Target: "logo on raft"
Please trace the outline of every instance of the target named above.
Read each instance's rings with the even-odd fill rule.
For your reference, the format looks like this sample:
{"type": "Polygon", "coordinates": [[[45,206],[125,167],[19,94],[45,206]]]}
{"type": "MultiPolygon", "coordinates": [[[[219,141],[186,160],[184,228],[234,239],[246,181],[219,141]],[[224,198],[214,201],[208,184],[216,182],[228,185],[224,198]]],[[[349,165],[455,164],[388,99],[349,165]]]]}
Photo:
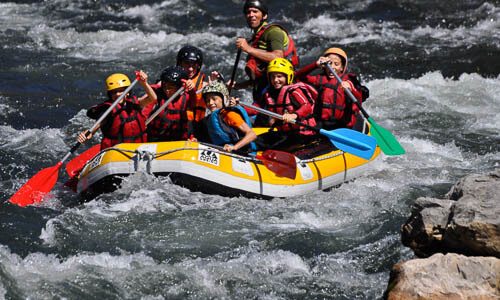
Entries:
{"type": "Polygon", "coordinates": [[[219,154],[206,149],[202,150],[201,148],[199,152],[198,159],[199,161],[203,162],[217,166],[219,166],[220,160],[219,154]]]}

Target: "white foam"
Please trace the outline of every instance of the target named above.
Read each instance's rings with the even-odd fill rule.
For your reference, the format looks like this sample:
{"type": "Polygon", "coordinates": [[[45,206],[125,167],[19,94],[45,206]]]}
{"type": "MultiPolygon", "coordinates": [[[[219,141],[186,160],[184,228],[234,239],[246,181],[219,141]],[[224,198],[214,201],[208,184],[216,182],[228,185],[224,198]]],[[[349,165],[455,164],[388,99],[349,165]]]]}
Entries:
{"type": "Polygon", "coordinates": [[[67,55],[79,58],[105,61],[121,59],[126,59],[132,55],[140,59],[149,59],[159,57],[164,55],[163,51],[176,52],[180,45],[189,43],[198,44],[215,48],[221,45],[227,45],[232,39],[208,32],[200,33],[192,33],[184,35],[173,32],[169,33],[162,31],[154,33],[145,33],[137,30],[129,31],[100,30],[96,32],[78,32],[73,28],[59,30],[43,24],[32,27],[28,34],[40,48],[44,48],[48,47],[68,51],[67,55]]]}
{"type": "Polygon", "coordinates": [[[373,117],[377,116],[385,122],[392,117],[406,116],[405,119],[410,120],[412,115],[432,112],[436,113],[457,114],[469,122],[467,127],[462,129],[469,132],[479,129],[486,129],[498,133],[500,118],[500,96],[500,76],[496,78],[485,78],[477,74],[462,74],[458,80],[443,77],[441,73],[437,71],[424,74],[418,78],[409,80],[389,78],[371,81],[367,83],[371,93],[371,99],[366,104],[367,109],[373,117]]]}
{"type": "MultiPolygon", "coordinates": [[[[448,28],[445,20],[440,24],[434,27],[427,25],[414,28],[408,30],[403,28],[397,23],[389,21],[380,22],[367,19],[356,20],[340,19],[333,17],[328,13],[322,14],[308,20],[301,26],[296,26],[300,30],[291,33],[300,40],[304,39],[313,35],[323,39],[334,40],[336,44],[343,45],[355,43],[363,43],[374,40],[386,43],[396,43],[401,42],[405,44],[416,45],[420,46],[423,40],[427,41],[432,38],[432,47],[426,48],[429,53],[441,51],[441,46],[451,47],[467,46],[480,43],[484,43],[486,40],[494,46],[500,46],[500,9],[492,4],[485,3],[474,11],[468,11],[468,16],[473,15],[478,17],[478,21],[468,27],[463,25],[456,27],[448,28]]],[[[361,5],[368,5],[364,1],[361,5]]]]}
{"type": "Polygon", "coordinates": [[[20,112],[16,109],[11,107],[7,102],[8,98],[0,95],[0,117],[7,117],[7,116],[15,113],[19,113],[20,112]]]}
{"type": "Polygon", "coordinates": [[[46,129],[36,129],[16,130],[10,126],[0,126],[0,139],[6,141],[6,142],[0,145],[0,149],[8,149],[11,151],[17,151],[26,152],[38,149],[45,149],[53,153],[66,148],[63,138],[62,132],[58,129],[44,128],[46,129]],[[47,147],[47,145],[51,145],[51,147],[47,147]]]}

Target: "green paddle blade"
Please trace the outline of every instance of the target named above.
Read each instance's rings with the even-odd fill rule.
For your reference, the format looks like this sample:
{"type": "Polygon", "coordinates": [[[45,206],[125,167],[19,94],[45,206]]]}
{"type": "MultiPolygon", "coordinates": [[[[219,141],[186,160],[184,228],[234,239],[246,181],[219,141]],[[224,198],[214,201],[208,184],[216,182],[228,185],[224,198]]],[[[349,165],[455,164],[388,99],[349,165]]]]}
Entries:
{"type": "Polygon", "coordinates": [[[405,154],[405,150],[402,146],[392,134],[391,132],[379,125],[369,116],[368,121],[370,123],[371,127],[370,131],[372,135],[376,140],[378,145],[384,154],[391,156],[400,155],[405,154]]]}

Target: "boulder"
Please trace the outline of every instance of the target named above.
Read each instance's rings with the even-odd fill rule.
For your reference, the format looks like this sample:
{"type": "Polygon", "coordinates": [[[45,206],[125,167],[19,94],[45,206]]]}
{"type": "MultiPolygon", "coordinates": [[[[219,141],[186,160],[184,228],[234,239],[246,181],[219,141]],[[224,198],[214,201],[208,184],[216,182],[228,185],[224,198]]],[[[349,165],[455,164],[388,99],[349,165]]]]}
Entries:
{"type": "Polygon", "coordinates": [[[389,300],[432,299],[439,300],[452,299],[500,299],[500,259],[493,257],[467,257],[462,255],[449,253],[451,254],[437,254],[425,259],[416,259],[396,264],[391,271],[389,283],[384,298],[389,300]]]}
{"type": "Polygon", "coordinates": [[[492,256],[500,258],[500,203],[500,168],[486,175],[470,175],[464,178],[454,185],[444,200],[429,198],[418,198],[412,208],[412,214],[406,223],[401,227],[402,244],[411,248],[417,257],[427,257],[436,253],[445,253],[452,252],[475,256],[492,256]]]}

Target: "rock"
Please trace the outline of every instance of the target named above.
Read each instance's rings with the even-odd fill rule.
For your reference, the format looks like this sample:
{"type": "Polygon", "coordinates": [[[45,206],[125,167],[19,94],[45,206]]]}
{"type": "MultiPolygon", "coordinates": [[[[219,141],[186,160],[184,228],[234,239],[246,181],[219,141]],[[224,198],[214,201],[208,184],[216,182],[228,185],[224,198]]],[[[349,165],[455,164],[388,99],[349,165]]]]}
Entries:
{"type": "Polygon", "coordinates": [[[500,259],[492,257],[468,257],[457,254],[436,254],[426,259],[416,259],[396,264],[392,269],[388,286],[384,298],[390,300],[429,299],[500,299],[500,259]]]}
{"type": "Polygon", "coordinates": [[[455,252],[473,255],[495,256],[500,259],[500,169],[495,170],[497,171],[486,175],[474,175],[468,176],[461,180],[450,193],[451,198],[456,194],[461,195],[451,209],[451,219],[448,225],[443,239],[447,247],[451,249],[455,252]]]}
{"type": "Polygon", "coordinates": [[[494,256],[500,259],[500,199],[500,168],[486,175],[469,175],[458,182],[447,195],[448,199],[443,200],[430,198],[418,198],[412,208],[412,214],[408,221],[401,227],[402,241],[403,245],[411,248],[418,257],[427,257],[435,253],[442,252],[442,253],[453,252],[469,255],[480,256],[494,256]]]}
{"type": "Polygon", "coordinates": [[[427,257],[436,252],[446,251],[443,247],[442,239],[447,225],[448,225],[450,210],[455,201],[447,200],[442,200],[431,198],[418,198],[412,208],[413,212],[411,218],[401,227],[401,236],[403,245],[411,248],[418,257],[427,257]]]}

